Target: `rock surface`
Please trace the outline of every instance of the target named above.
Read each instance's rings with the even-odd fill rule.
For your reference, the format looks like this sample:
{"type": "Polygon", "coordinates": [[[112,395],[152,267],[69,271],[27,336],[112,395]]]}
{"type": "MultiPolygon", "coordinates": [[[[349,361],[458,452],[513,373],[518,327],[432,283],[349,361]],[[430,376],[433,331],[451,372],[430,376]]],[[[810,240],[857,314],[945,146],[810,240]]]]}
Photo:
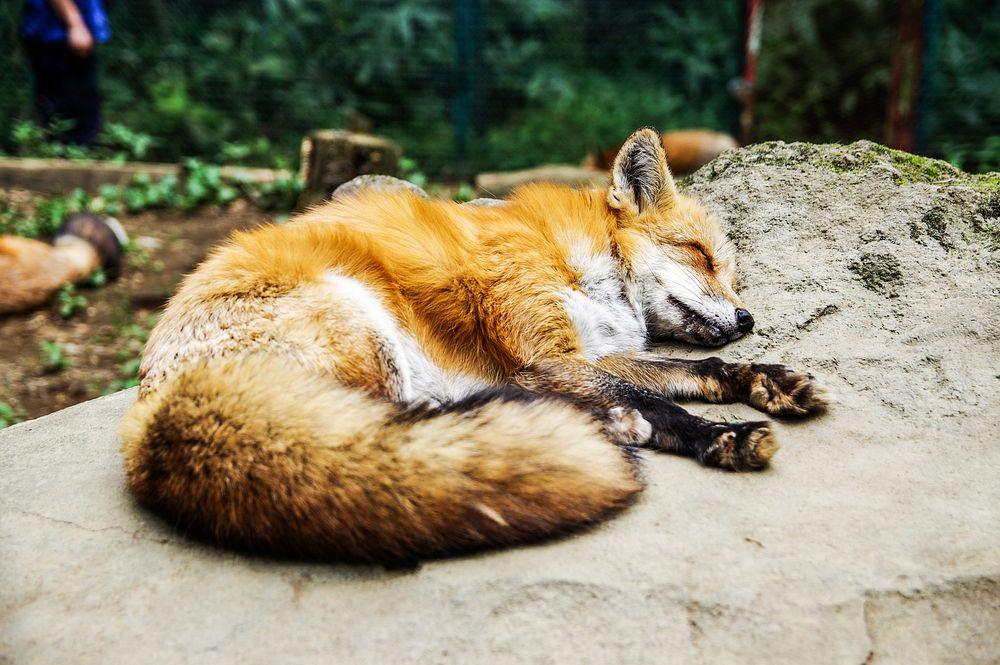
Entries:
{"type": "MultiPolygon", "coordinates": [[[[211,662],[480,663],[1000,663],[1000,319],[999,178],[973,179],[937,163],[915,161],[866,143],[840,148],[769,144],[725,155],[697,173],[689,185],[727,225],[740,254],[744,298],[759,323],[753,334],[719,351],[724,358],[778,361],[812,369],[836,390],[841,400],[825,417],[776,424],[783,446],[770,470],[757,474],[724,474],[672,456],[646,455],[649,489],[631,510],[594,530],[548,544],[425,564],[416,570],[277,562],[224,552],[186,539],[135,506],[125,491],[114,427],[135,394],[121,393],[0,431],[0,662],[148,663],[211,662]]],[[[747,407],[692,405],[692,410],[726,418],[755,417],[747,407]]],[[[690,357],[709,355],[704,350],[684,347],[671,352],[690,357]]]]}

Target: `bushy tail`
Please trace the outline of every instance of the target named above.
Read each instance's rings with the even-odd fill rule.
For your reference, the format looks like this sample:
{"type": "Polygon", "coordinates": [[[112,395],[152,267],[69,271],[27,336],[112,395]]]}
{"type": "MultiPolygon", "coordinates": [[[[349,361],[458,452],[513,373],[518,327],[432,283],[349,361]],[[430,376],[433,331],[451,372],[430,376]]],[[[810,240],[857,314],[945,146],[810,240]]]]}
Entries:
{"type": "Polygon", "coordinates": [[[108,279],[116,279],[120,275],[125,247],[128,242],[128,236],[119,221],[112,217],[91,213],[75,213],[65,218],[53,237],[53,243],[58,245],[62,237],[71,236],[85,241],[93,247],[100,265],[92,267],[91,271],[100,266],[108,279]]]}
{"type": "Polygon", "coordinates": [[[129,486],[141,502],[181,528],[224,545],[264,553],[346,560],[403,561],[526,542],[588,524],[625,507],[640,488],[630,461],[602,434],[601,425],[579,410],[559,401],[498,395],[440,409],[411,409],[386,403],[322,377],[310,376],[300,367],[274,356],[248,356],[213,361],[180,372],[155,393],[137,402],[127,415],[121,431],[129,486]]]}

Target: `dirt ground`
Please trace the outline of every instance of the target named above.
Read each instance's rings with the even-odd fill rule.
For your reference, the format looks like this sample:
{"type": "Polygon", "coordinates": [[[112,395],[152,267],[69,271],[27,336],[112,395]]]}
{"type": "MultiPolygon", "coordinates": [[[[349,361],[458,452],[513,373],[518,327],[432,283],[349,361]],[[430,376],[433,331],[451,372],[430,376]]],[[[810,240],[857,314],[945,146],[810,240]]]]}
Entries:
{"type": "MultiPolygon", "coordinates": [[[[87,300],[69,319],[59,315],[59,302],[53,301],[46,308],[0,319],[0,403],[8,404],[17,416],[24,419],[34,418],[127,386],[144,341],[157,314],[184,274],[190,272],[204,257],[209,250],[233,230],[251,227],[271,217],[242,200],[224,209],[208,206],[195,211],[157,210],[118,216],[134,245],[120,280],[96,289],[80,285],[76,291],[87,300]],[[57,343],[48,347],[57,355],[56,362],[43,349],[43,342],[57,343]]],[[[31,194],[23,191],[0,192],[0,196],[21,199],[31,194]]]]}

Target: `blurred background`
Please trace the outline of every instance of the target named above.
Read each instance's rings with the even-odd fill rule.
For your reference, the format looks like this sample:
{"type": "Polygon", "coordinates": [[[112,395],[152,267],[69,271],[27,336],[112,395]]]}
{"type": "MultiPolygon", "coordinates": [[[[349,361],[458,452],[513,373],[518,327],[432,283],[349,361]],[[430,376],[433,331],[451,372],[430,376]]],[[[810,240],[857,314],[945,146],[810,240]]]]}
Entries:
{"type": "MultiPolygon", "coordinates": [[[[1000,168],[1000,4],[994,0],[683,0],[399,0],[148,0],[142,3],[107,0],[113,37],[97,49],[105,121],[153,137],[143,159],[173,161],[184,157],[262,165],[294,165],[303,133],[318,126],[366,129],[395,139],[430,177],[454,178],[485,170],[512,169],[553,162],[577,163],[588,151],[619,143],[635,127],[652,124],[661,130],[702,126],[730,133],[744,142],[776,139],[832,142],[866,138],[944,159],[974,171],[1000,168]],[[753,115],[740,126],[740,113],[749,106],[753,115]]],[[[19,12],[5,10],[0,19],[0,148],[11,154],[30,151],[31,136],[16,136],[17,122],[32,118],[27,70],[17,39],[19,12]]]]}

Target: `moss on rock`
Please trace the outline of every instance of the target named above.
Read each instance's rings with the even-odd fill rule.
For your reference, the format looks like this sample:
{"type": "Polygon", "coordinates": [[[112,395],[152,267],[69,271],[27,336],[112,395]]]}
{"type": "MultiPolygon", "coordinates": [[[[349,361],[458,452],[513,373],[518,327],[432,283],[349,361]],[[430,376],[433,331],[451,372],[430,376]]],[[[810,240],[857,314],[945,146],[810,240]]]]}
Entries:
{"type": "Polygon", "coordinates": [[[801,142],[789,143],[774,141],[752,145],[740,150],[725,153],[696,173],[694,180],[704,179],[711,180],[722,176],[733,166],[761,165],[787,167],[811,166],[838,173],[858,173],[868,171],[884,171],[898,185],[915,184],[961,185],[983,191],[1000,191],[1000,173],[977,175],[968,174],[941,160],[924,157],[893,149],[870,141],[863,140],[848,144],[816,144],[801,142]]]}

